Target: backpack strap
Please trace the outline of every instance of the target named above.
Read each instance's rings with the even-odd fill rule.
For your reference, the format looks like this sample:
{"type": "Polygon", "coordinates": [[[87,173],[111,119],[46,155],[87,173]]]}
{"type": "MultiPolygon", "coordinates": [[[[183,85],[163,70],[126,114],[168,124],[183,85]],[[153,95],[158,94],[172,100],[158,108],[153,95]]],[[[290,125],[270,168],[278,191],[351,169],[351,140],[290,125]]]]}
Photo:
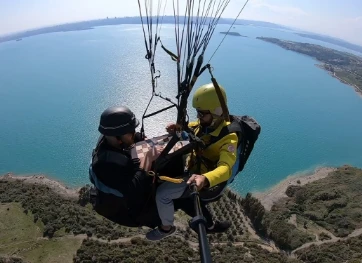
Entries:
{"type": "Polygon", "coordinates": [[[236,116],[230,115],[232,123],[222,128],[219,135],[216,137],[212,137],[209,145],[213,144],[227,135],[235,132],[238,136],[237,159],[232,169],[232,175],[228,181],[224,182],[214,189],[208,193],[203,196],[200,195],[202,201],[207,202],[213,202],[218,200],[221,196],[228,185],[233,182],[238,173],[242,171],[250,154],[253,150],[254,144],[257,139],[261,129],[260,125],[252,118],[248,116],[236,116]]]}
{"type": "Polygon", "coordinates": [[[110,187],[109,187],[101,182],[98,178],[94,172],[92,168],[92,164],[90,164],[89,169],[89,177],[90,181],[94,184],[96,188],[105,193],[112,194],[118,197],[122,198],[123,196],[123,194],[119,191],[110,187]]]}
{"type": "MultiPolygon", "coordinates": [[[[231,133],[236,133],[238,137],[238,148],[240,144],[242,136],[242,129],[240,125],[237,121],[233,119],[233,120],[230,124],[223,127],[220,132],[218,136],[214,137],[215,136],[211,136],[211,138],[210,142],[206,147],[206,148],[220,140],[227,135],[231,133]]],[[[232,117],[234,116],[230,115],[231,118],[234,118],[232,117]]]]}

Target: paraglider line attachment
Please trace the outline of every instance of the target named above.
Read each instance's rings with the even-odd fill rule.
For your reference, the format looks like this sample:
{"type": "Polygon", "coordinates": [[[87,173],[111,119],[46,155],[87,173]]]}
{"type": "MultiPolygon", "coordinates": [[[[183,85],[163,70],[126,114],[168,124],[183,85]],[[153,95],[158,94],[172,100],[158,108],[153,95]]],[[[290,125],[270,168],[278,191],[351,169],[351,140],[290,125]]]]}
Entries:
{"type": "Polygon", "coordinates": [[[154,78],[155,81],[156,79],[161,77],[161,75],[160,70],[157,70],[156,72],[157,74],[154,78]]]}

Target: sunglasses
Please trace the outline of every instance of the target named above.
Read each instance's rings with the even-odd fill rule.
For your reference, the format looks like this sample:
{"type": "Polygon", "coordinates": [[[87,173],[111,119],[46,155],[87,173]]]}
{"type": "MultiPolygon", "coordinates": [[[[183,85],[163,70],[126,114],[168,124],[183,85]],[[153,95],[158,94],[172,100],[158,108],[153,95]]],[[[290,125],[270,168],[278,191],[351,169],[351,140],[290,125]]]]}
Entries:
{"type": "Polygon", "coordinates": [[[201,111],[197,110],[197,113],[200,118],[202,118],[206,115],[211,113],[208,111],[201,111]]]}

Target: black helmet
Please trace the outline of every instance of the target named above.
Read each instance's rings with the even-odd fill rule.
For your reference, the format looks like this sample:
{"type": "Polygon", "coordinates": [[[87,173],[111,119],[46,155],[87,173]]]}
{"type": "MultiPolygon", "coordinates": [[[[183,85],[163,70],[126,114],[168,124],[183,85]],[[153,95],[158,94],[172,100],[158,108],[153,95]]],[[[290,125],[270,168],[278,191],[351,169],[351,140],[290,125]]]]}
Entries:
{"type": "Polygon", "coordinates": [[[139,121],[135,117],[134,113],[127,107],[123,106],[117,107],[111,107],[105,110],[101,115],[98,130],[101,134],[108,136],[120,136],[129,133],[135,132],[135,128],[139,125],[139,121]]]}

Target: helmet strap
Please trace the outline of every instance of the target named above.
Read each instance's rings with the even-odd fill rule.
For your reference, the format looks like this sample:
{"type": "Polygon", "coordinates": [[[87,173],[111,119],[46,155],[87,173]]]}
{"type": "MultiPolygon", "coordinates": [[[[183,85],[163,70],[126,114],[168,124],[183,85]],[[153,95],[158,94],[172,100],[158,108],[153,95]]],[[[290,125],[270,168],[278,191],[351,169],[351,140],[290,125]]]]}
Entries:
{"type": "Polygon", "coordinates": [[[222,116],[211,115],[213,116],[213,119],[210,126],[211,128],[216,129],[222,122],[224,120],[222,116]]]}

